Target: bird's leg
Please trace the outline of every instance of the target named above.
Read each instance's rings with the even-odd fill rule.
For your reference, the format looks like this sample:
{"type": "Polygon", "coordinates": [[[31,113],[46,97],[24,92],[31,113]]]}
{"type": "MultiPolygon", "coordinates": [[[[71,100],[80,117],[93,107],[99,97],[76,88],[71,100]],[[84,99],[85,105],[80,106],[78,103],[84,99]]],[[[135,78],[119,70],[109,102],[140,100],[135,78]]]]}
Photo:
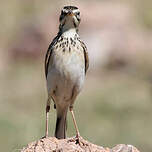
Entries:
{"type": "Polygon", "coordinates": [[[77,95],[78,90],[77,92],[77,88],[75,85],[72,90],[71,103],[69,107],[69,109],[72,115],[72,120],[73,118],[74,125],[76,132],[76,140],[78,144],[79,142],[79,145],[81,145],[80,138],[81,137],[79,132],[75,117],[73,110],[73,105],[77,95]]]}
{"type": "Polygon", "coordinates": [[[76,137],[78,141],[79,145],[80,143],[80,135],[76,121],[73,110],[73,106],[70,106],[69,108],[72,115],[73,123],[74,121],[74,126],[76,130],[76,137]]]}
{"type": "Polygon", "coordinates": [[[50,103],[50,99],[48,97],[46,108],[46,126],[45,133],[45,137],[48,137],[48,121],[49,117],[50,103]]]}

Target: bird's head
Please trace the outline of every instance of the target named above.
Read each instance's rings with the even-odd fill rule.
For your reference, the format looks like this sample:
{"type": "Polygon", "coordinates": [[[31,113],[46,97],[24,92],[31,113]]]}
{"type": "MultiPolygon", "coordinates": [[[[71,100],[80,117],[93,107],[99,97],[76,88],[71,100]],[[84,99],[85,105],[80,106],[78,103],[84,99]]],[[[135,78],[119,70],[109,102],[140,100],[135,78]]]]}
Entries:
{"type": "Polygon", "coordinates": [[[75,28],[77,29],[80,23],[80,12],[78,8],[74,6],[66,6],[61,10],[61,14],[59,19],[60,23],[60,26],[66,30],[70,29],[71,28],[75,28]]]}

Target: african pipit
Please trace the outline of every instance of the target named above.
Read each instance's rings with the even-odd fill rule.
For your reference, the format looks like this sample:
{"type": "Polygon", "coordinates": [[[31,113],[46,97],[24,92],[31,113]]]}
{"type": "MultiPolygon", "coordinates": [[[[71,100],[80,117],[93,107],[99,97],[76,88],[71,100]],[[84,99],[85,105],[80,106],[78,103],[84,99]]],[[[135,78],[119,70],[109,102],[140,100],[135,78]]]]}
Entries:
{"type": "Polygon", "coordinates": [[[78,29],[80,21],[80,12],[78,8],[74,6],[66,6],[62,9],[59,21],[60,21],[59,30],[58,34],[53,40],[50,45],[47,52],[45,60],[45,71],[47,83],[48,94],[48,98],[46,108],[46,138],[48,135],[48,113],[50,109],[50,100],[53,99],[54,103],[57,113],[57,117],[55,135],[59,139],[66,138],[66,118],[68,110],[69,109],[72,115],[73,120],[76,131],[76,137],[80,136],[78,129],[73,111],[73,105],[76,98],[82,88],[87,70],[89,65],[88,53],[85,45],[80,39],[78,33],[78,29]]]}

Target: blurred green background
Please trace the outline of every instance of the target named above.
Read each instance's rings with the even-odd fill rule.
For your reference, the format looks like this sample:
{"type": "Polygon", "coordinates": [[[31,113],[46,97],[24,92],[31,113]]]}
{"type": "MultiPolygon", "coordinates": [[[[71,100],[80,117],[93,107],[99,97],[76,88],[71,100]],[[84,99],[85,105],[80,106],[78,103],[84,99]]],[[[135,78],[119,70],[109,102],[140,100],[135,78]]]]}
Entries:
{"type": "MultiPolygon", "coordinates": [[[[45,106],[47,98],[46,83],[44,72],[44,57],[49,44],[58,31],[58,20],[61,8],[65,5],[75,5],[79,7],[81,12],[82,20],[80,27],[80,32],[81,38],[87,45],[90,57],[90,66],[83,90],[78,97],[74,108],[78,125],[80,130],[81,136],[96,144],[107,147],[112,147],[121,143],[134,145],[142,152],[152,152],[152,8],[152,0],[134,0],[130,1],[114,0],[94,0],[96,1],[82,0],[75,1],[70,0],[64,1],[47,0],[43,1],[39,0],[15,0],[11,1],[5,0],[1,0],[0,11],[0,106],[0,148],[2,152],[13,152],[17,151],[27,144],[44,136],[45,124],[45,106]]],[[[52,103],[49,122],[49,131],[50,137],[54,135],[56,114],[52,103]]],[[[68,116],[68,128],[67,132],[68,136],[74,136],[75,132],[70,113],[68,116]]]]}

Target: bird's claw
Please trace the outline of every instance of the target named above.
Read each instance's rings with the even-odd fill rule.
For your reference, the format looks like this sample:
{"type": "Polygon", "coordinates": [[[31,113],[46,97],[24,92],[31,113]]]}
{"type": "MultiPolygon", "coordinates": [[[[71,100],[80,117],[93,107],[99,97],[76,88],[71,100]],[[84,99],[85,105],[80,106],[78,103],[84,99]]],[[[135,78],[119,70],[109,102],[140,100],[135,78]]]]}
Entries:
{"type": "Polygon", "coordinates": [[[43,139],[48,138],[48,135],[46,135],[42,137],[39,139],[43,139]]]}
{"type": "Polygon", "coordinates": [[[81,147],[81,138],[82,138],[79,133],[78,133],[75,138],[76,138],[76,144],[79,144],[81,147]]]}

